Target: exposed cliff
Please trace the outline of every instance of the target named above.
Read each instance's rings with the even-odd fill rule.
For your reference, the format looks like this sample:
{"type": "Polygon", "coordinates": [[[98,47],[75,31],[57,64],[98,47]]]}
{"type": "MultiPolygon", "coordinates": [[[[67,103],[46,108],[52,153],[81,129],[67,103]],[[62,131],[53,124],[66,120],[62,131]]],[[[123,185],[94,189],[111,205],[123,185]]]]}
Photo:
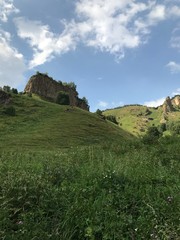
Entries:
{"type": "Polygon", "coordinates": [[[180,107],[180,95],[175,95],[177,96],[173,97],[171,101],[173,106],[176,107],[180,107]]]}
{"type": "Polygon", "coordinates": [[[38,95],[44,98],[55,102],[57,98],[59,92],[62,91],[68,93],[69,97],[69,101],[71,106],[75,106],[89,111],[89,107],[82,99],[78,98],[78,93],[75,88],[73,88],[67,85],[65,85],[61,82],[58,82],[54,80],[46,74],[37,73],[37,74],[32,76],[29,80],[24,90],[25,93],[33,93],[38,95]]]}
{"type": "Polygon", "coordinates": [[[165,114],[169,112],[172,112],[174,109],[173,105],[169,96],[165,99],[165,100],[162,107],[163,107],[163,113],[165,114]]]}

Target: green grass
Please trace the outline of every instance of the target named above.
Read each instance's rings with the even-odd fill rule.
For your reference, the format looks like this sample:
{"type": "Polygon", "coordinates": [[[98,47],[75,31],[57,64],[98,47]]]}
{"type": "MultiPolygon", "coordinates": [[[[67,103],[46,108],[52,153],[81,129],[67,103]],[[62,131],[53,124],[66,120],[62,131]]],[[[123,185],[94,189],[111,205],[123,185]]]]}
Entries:
{"type": "Polygon", "coordinates": [[[16,116],[9,116],[3,113],[3,107],[0,108],[0,148],[6,148],[23,149],[27,148],[42,149],[52,149],[75,146],[83,145],[96,144],[106,140],[112,141],[129,139],[133,137],[123,130],[119,129],[116,125],[101,119],[95,114],[76,108],[72,108],[68,106],[62,106],[57,104],[44,101],[35,96],[31,97],[25,96],[14,95],[12,104],[16,110],[16,116]]]}
{"type": "Polygon", "coordinates": [[[179,139],[163,139],[161,143],[155,145],[147,146],[140,143],[106,144],[100,146],[76,147],[67,150],[39,151],[26,151],[22,152],[12,151],[0,152],[0,239],[9,240],[41,239],[64,240],[90,240],[149,239],[173,239],[178,240],[180,235],[179,215],[180,209],[179,192],[180,188],[179,167],[179,139]]]}
{"type": "MultiPolygon", "coordinates": [[[[111,115],[115,116],[118,123],[121,128],[130,133],[136,136],[142,135],[146,132],[147,128],[153,125],[158,126],[159,126],[161,121],[163,117],[163,112],[162,107],[157,108],[159,109],[151,108],[149,107],[150,112],[148,115],[146,112],[147,108],[146,106],[142,106],[130,105],[131,106],[126,106],[121,108],[106,110],[106,111],[102,113],[106,116],[111,115]]],[[[177,110],[167,115],[168,121],[178,121],[180,118],[180,112],[178,108],[177,110]]]]}
{"type": "MultiPolygon", "coordinates": [[[[166,240],[172,239],[178,240],[180,235],[179,218],[180,207],[179,194],[180,190],[179,165],[180,153],[179,155],[180,142],[178,137],[165,137],[155,144],[145,145],[130,134],[111,123],[102,119],[95,114],[89,113],[80,109],[63,106],[41,100],[36,96],[31,97],[14,95],[11,103],[16,110],[16,116],[9,116],[5,114],[2,105],[0,110],[0,239],[5,240],[109,240],[159,239],[166,240]]],[[[132,126],[131,122],[136,122],[136,115],[142,110],[132,109],[131,114],[132,118],[125,118],[126,112],[121,117],[129,130],[132,126]]],[[[153,117],[158,112],[152,112],[153,117]]]]}

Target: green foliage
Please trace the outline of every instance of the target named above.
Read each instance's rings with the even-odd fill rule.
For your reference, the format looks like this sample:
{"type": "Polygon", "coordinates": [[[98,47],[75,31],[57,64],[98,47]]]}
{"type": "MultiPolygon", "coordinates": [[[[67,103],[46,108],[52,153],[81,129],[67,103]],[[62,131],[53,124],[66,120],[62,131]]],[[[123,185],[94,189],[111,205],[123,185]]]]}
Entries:
{"type": "Polygon", "coordinates": [[[63,85],[68,87],[75,91],[76,91],[77,86],[76,85],[74,82],[68,82],[70,83],[64,82],[62,82],[63,85]]]}
{"type": "Polygon", "coordinates": [[[102,111],[99,109],[97,109],[96,112],[97,115],[102,116],[102,111]]]}
{"type": "Polygon", "coordinates": [[[82,100],[88,107],[89,105],[88,101],[86,97],[83,97],[82,100]]]}
{"type": "Polygon", "coordinates": [[[11,91],[13,94],[18,94],[18,90],[14,88],[12,88],[11,91]]]}
{"type": "Polygon", "coordinates": [[[156,143],[158,140],[162,135],[162,134],[158,129],[157,127],[153,126],[151,128],[150,126],[147,130],[146,134],[143,138],[143,142],[147,144],[156,143]]]}
{"type": "Polygon", "coordinates": [[[11,116],[15,116],[16,114],[16,110],[14,106],[6,106],[8,107],[4,107],[4,113],[7,115],[11,116]]]}
{"type": "Polygon", "coordinates": [[[162,123],[158,126],[158,130],[162,133],[167,130],[166,127],[166,123],[162,123]]]}
{"type": "Polygon", "coordinates": [[[107,120],[112,122],[116,124],[118,124],[118,123],[115,116],[111,115],[110,115],[106,116],[106,118],[107,120]]]}
{"type": "Polygon", "coordinates": [[[57,103],[61,105],[69,105],[70,103],[69,94],[67,92],[61,91],[60,91],[57,96],[56,100],[56,104],[57,103]]]}
{"type": "Polygon", "coordinates": [[[0,239],[9,239],[14,240],[25,239],[82,240],[87,240],[154,239],[179,239],[180,234],[179,219],[179,191],[178,187],[180,183],[178,154],[180,142],[172,138],[163,140],[162,144],[147,146],[137,142],[123,142],[119,144],[106,144],[94,146],[71,148],[62,150],[46,151],[6,151],[0,152],[0,206],[0,239]]]}
{"type": "Polygon", "coordinates": [[[180,135],[180,121],[176,122],[169,122],[167,125],[167,129],[171,132],[173,133],[171,134],[175,134],[180,135]]]}
{"type": "Polygon", "coordinates": [[[8,86],[3,86],[3,91],[7,92],[8,93],[12,92],[11,91],[11,87],[7,85],[8,86]]]}

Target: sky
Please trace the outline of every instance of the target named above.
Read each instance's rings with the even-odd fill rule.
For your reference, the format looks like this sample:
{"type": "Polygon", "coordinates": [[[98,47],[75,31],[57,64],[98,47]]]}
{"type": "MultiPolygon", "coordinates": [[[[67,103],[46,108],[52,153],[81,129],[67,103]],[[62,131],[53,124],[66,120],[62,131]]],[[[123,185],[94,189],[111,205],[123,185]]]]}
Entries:
{"type": "Polygon", "coordinates": [[[75,82],[80,97],[85,96],[88,100],[91,112],[97,109],[107,109],[129,104],[141,104],[149,106],[156,106],[161,105],[166,97],[180,94],[180,0],[111,0],[45,0],[41,1],[33,0],[0,0],[0,86],[8,85],[22,91],[31,76],[37,72],[47,73],[54,79],[69,82],[75,82]]]}

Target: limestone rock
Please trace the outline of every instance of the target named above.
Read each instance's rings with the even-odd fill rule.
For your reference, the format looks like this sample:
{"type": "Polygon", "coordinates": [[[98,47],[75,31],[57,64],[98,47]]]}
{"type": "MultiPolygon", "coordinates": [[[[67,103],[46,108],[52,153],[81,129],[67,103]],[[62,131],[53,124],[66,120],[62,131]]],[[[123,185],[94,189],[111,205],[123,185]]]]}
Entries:
{"type": "Polygon", "coordinates": [[[172,100],[172,105],[176,107],[180,107],[180,95],[175,96],[172,100]]]}
{"type": "Polygon", "coordinates": [[[163,113],[166,114],[166,113],[171,112],[174,110],[170,97],[168,96],[163,104],[163,113]]]}
{"type": "Polygon", "coordinates": [[[89,111],[89,106],[82,101],[82,99],[79,99],[78,96],[78,92],[74,89],[68,86],[63,85],[62,82],[58,82],[54,80],[46,74],[43,74],[39,73],[37,74],[32,76],[29,80],[24,90],[25,93],[33,93],[38,95],[48,100],[55,101],[59,92],[62,91],[66,92],[69,94],[70,104],[72,106],[80,107],[81,108],[89,111]]]}

